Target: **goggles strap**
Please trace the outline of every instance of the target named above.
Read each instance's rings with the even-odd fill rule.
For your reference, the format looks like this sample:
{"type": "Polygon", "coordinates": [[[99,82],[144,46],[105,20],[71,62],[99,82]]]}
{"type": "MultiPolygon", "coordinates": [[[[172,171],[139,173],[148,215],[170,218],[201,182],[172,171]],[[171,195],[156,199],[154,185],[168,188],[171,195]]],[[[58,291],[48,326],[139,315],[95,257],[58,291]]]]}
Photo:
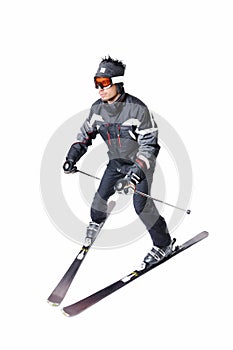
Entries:
{"type": "Polygon", "coordinates": [[[121,83],[125,82],[124,81],[124,76],[115,76],[117,77],[112,77],[111,80],[112,80],[112,84],[121,83]]]}

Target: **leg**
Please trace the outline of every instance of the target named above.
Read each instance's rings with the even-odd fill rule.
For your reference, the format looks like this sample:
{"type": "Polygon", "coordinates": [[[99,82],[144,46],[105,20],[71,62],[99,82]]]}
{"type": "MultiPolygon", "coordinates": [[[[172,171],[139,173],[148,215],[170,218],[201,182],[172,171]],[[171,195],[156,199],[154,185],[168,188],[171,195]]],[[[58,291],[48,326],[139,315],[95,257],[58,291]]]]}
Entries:
{"type": "Polygon", "coordinates": [[[105,220],[106,219],[107,211],[107,202],[110,196],[111,196],[115,193],[114,186],[117,180],[118,180],[124,176],[115,169],[109,165],[108,165],[103,176],[99,187],[94,197],[91,208],[91,220],[99,224],[105,220]]]}
{"type": "MultiPolygon", "coordinates": [[[[171,238],[168,231],[166,223],[163,217],[159,213],[155,205],[153,200],[141,196],[134,193],[134,205],[136,213],[137,213],[142,221],[145,225],[150,235],[154,245],[159,247],[163,247],[169,245],[171,241],[171,238]]],[[[147,178],[140,182],[137,186],[138,190],[147,194],[150,194],[150,192],[153,176],[153,172],[150,172],[147,176],[147,178]]]]}

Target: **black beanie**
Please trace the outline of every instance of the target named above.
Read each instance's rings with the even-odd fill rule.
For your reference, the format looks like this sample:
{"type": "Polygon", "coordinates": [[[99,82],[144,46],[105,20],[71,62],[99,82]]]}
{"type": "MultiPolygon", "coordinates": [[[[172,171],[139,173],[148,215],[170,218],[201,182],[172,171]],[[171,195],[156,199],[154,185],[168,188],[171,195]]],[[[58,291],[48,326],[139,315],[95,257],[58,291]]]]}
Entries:
{"type": "Polygon", "coordinates": [[[99,65],[98,69],[96,73],[95,77],[108,77],[110,78],[120,76],[124,76],[125,69],[125,65],[121,64],[114,63],[114,61],[104,60],[99,64],[99,65]]]}

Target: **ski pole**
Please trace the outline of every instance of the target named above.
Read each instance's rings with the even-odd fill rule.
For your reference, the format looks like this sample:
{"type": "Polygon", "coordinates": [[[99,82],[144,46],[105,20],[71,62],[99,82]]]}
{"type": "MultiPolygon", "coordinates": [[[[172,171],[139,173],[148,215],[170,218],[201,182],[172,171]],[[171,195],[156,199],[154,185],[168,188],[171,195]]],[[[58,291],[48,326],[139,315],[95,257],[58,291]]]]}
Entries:
{"type": "MultiPolygon", "coordinates": [[[[188,214],[192,213],[190,209],[184,209],[174,205],[168,203],[164,201],[160,200],[156,198],[154,198],[149,195],[137,190],[135,190],[135,193],[144,197],[146,197],[154,201],[156,201],[166,205],[185,212],[188,214]]],[[[72,173],[76,173],[78,172],[85,175],[93,178],[98,180],[102,180],[101,179],[95,176],[88,173],[84,172],[80,170],[75,167],[74,166],[74,171],[73,169],[72,173]]]]}
{"type": "Polygon", "coordinates": [[[85,175],[93,178],[98,180],[102,180],[101,179],[95,176],[88,173],[84,172],[80,170],[75,167],[74,166],[74,171],[73,169],[72,173],[77,173],[78,172],[85,175]]]}
{"type": "Polygon", "coordinates": [[[164,201],[154,198],[149,195],[137,190],[135,190],[135,193],[140,195],[144,197],[146,197],[153,200],[164,204],[180,210],[183,211],[184,211],[188,214],[192,213],[190,212],[192,211],[188,209],[188,210],[181,208],[177,206],[175,206],[164,201]]]}

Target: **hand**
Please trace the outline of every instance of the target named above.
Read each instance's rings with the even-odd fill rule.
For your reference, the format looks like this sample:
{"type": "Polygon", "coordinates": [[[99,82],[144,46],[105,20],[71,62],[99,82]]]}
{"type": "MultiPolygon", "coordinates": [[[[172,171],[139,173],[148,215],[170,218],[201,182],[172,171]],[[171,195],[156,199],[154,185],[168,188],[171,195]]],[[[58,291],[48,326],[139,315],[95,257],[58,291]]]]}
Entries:
{"type": "Polygon", "coordinates": [[[74,165],[76,163],[72,160],[70,160],[68,159],[63,165],[63,169],[66,174],[68,174],[76,172],[77,169],[76,168],[74,165]]]}
{"type": "Polygon", "coordinates": [[[144,172],[146,168],[145,164],[143,161],[136,159],[135,163],[131,166],[127,174],[127,175],[130,179],[131,183],[132,183],[136,186],[139,183],[145,178],[145,174],[144,172]]]}
{"type": "Polygon", "coordinates": [[[127,194],[125,195],[132,194],[136,191],[135,190],[136,186],[131,182],[130,177],[126,176],[126,177],[117,181],[115,185],[115,189],[118,193],[123,194],[127,194]]]}

